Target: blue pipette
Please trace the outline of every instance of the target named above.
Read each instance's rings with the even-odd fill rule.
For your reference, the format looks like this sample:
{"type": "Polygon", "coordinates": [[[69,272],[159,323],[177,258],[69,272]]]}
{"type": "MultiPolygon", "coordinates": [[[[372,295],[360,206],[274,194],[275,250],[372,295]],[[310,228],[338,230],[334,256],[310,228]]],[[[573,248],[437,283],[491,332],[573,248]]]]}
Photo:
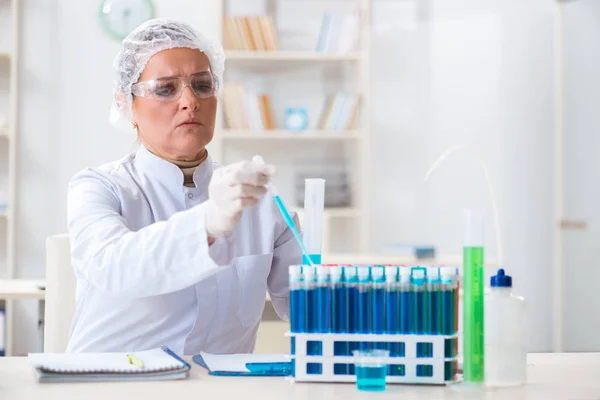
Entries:
{"type": "MultiPolygon", "coordinates": [[[[269,181],[268,185],[268,189],[273,197],[275,202],[281,213],[286,223],[292,232],[298,243],[305,258],[308,262],[310,266],[314,266],[307,250],[293,220],[280,197],[273,184],[269,181]]],[[[252,160],[258,163],[264,164],[264,161],[260,155],[255,155],[252,160]]]]}

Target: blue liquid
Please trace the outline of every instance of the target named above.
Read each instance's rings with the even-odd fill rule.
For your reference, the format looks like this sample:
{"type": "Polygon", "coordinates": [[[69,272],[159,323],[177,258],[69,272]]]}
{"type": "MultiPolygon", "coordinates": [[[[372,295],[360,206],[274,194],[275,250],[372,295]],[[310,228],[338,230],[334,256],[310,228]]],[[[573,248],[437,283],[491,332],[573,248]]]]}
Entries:
{"type": "Polygon", "coordinates": [[[411,333],[412,326],[411,325],[411,306],[412,294],[409,290],[399,292],[399,309],[400,313],[399,318],[399,325],[400,333],[405,334],[411,333]]]}
{"type": "Polygon", "coordinates": [[[420,291],[411,293],[411,301],[410,312],[412,313],[411,324],[411,333],[417,333],[421,334],[425,333],[425,293],[426,292],[420,291]]]}
{"type": "Polygon", "coordinates": [[[316,309],[317,319],[317,327],[316,331],[322,333],[326,333],[331,332],[331,314],[332,309],[331,294],[331,289],[327,286],[320,286],[316,289],[317,295],[317,308],[312,308],[314,313],[316,309]]]}
{"type": "MultiPolygon", "coordinates": [[[[382,334],[385,332],[385,322],[386,318],[385,309],[385,291],[383,287],[379,288],[374,288],[372,291],[372,306],[371,310],[372,314],[371,327],[371,333],[382,334]]],[[[382,342],[377,342],[372,346],[377,349],[384,349],[386,346],[386,344],[382,342]]]]}
{"type": "MultiPolygon", "coordinates": [[[[385,302],[385,332],[388,334],[394,334],[399,332],[399,298],[397,290],[388,290],[385,294],[386,297],[385,302]]],[[[388,347],[391,357],[399,356],[399,343],[390,343],[388,347]]],[[[396,375],[397,369],[390,366],[389,368],[390,375],[396,375]]]]}
{"type": "MultiPolygon", "coordinates": [[[[321,260],[322,258],[321,254],[311,254],[310,256],[309,254],[310,261],[311,261],[313,265],[317,265],[321,264],[321,260]]],[[[310,264],[306,256],[307,255],[303,255],[302,262],[303,265],[310,265],[310,264]]]]}
{"type": "MultiPolygon", "coordinates": [[[[359,284],[358,299],[359,297],[358,306],[358,332],[363,334],[370,333],[371,307],[371,292],[367,285],[359,284]]],[[[362,350],[370,349],[370,343],[366,342],[360,342],[359,347],[362,350]]]]}
{"type": "MultiPolygon", "coordinates": [[[[349,317],[350,333],[359,333],[359,294],[358,288],[356,284],[348,288],[349,317]]],[[[350,355],[352,351],[358,349],[358,342],[351,342],[349,346],[349,350],[348,355],[350,355]]]]}
{"type": "Polygon", "coordinates": [[[306,291],[302,289],[297,290],[290,290],[290,327],[292,332],[304,332],[306,328],[306,291]]]}
{"type": "Polygon", "coordinates": [[[454,303],[454,294],[452,290],[444,290],[441,294],[442,298],[442,302],[443,314],[441,332],[445,335],[450,335],[454,333],[453,330],[455,316],[454,315],[456,311],[454,303]]]}
{"type": "MultiPolygon", "coordinates": [[[[332,331],[335,333],[349,333],[349,314],[348,291],[344,284],[340,283],[335,283],[332,296],[333,300],[333,316],[332,331]]],[[[334,342],[334,355],[348,356],[352,355],[349,344],[345,342],[334,342]]],[[[338,364],[334,366],[334,374],[349,374],[349,369],[346,364],[338,364]]]]}
{"type": "Polygon", "coordinates": [[[359,390],[365,391],[378,392],[385,391],[386,383],[386,372],[387,368],[385,365],[377,366],[356,365],[355,370],[357,382],[357,386],[359,390]]]}
{"type": "MultiPolygon", "coordinates": [[[[318,301],[317,289],[306,290],[307,306],[306,305],[307,314],[307,323],[306,332],[315,333],[318,329],[318,314],[317,310],[319,306],[318,301]]],[[[322,354],[322,343],[318,342],[316,343],[307,343],[307,354],[322,354]]],[[[322,374],[322,365],[314,363],[307,366],[307,373],[312,374],[322,374]]]]}
{"type": "Polygon", "coordinates": [[[426,295],[427,297],[428,308],[427,311],[427,323],[426,330],[428,334],[439,334],[440,327],[438,321],[438,316],[440,316],[441,307],[438,306],[438,298],[441,296],[439,290],[434,289],[428,291],[426,295]]]}

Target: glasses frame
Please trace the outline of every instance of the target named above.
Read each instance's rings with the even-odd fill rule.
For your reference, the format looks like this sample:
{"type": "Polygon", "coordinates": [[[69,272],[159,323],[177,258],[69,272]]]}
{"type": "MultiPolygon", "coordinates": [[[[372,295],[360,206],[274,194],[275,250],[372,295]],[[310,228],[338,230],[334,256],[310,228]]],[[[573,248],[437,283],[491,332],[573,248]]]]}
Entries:
{"type": "Polygon", "coordinates": [[[164,102],[174,102],[180,99],[186,87],[189,87],[197,98],[202,99],[210,98],[216,96],[218,92],[220,84],[219,79],[210,72],[200,72],[186,77],[184,76],[176,76],[159,78],[145,81],[138,82],[132,85],[132,93],[134,96],[146,98],[164,102]],[[170,79],[177,79],[182,82],[182,86],[178,94],[172,98],[167,99],[163,97],[159,97],[155,95],[153,90],[156,86],[158,82],[170,79]],[[211,95],[198,95],[191,85],[191,80],[199,75],[207,75],[211,77],[213,81],[213,89],[211,95]]]}

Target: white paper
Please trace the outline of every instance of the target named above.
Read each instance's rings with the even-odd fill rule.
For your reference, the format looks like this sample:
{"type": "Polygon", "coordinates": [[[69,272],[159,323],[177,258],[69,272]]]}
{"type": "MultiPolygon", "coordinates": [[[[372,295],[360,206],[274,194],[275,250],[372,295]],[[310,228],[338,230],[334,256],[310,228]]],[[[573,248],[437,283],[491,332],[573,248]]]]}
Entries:
{"type": "Polygon", "coordinates": [[[218,355],[202,352],[200,353],[206,365],[210,371],[229,372],[250,372],[246,367],[246,363],[280,363],[289,362],[287,355],[283,354],[218,354],[218,355]]]}

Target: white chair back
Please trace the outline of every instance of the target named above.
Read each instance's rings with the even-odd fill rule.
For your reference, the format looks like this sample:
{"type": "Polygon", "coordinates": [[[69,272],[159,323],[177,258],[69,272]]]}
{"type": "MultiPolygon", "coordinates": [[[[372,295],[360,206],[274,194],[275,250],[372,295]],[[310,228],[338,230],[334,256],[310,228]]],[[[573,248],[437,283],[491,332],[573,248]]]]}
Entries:
{"type": "Polygon", "coordinates": [[[76,300],[76,281],[71,262],[69,234],[61,234],[48,237],[46,241],[46,287],[45,310],[44,341],[44,353],[60,353],[65,351],[68,343],[71,324],[75,310],[76,300]]]}

